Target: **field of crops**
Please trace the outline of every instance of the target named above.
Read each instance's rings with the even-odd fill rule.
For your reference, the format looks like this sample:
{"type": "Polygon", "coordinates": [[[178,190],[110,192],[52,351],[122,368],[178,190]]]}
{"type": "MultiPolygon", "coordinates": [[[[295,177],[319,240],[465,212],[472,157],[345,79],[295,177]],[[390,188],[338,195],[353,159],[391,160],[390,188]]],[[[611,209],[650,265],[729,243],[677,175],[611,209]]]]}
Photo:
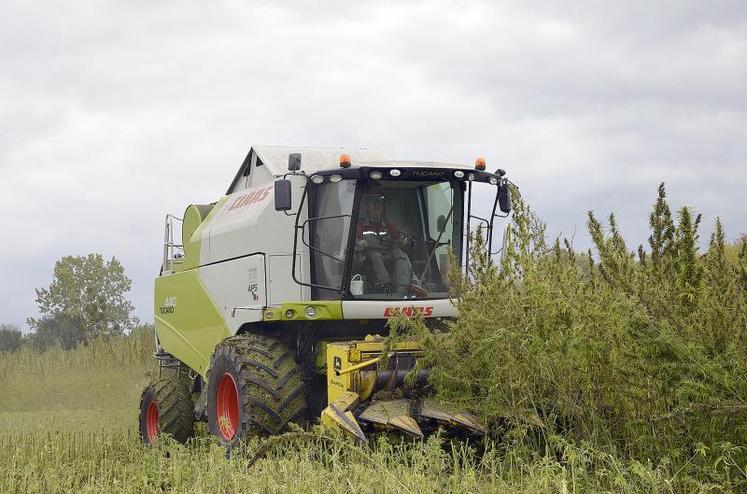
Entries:
{"type": "Polygon", "coordinates": [[[589,229],[596,251],[580,256],[569,244],[546,242],[543,225],[520,200],[500,269],[480,255],[478,235],[469,280],[452,273],[461,316],[446,333],[428,334],[417,321],[395,320],[393,338],[403,333],[420,335],[433,385],[441,397],[475,411],[489,425],[489,434],[481,443],[451,442],[437,436],[415,443],[382,436],[363,447],[328,431],[295,429],[277,438],[252,441],[228,455],[201,428],[196,439],[184,446],[163,439],[155,448],[143,448],[136,433],[140,390],[154,376],[151,334],[143,333],[112,339],[100,339],[68,351],[56,347],[44,352],[28,347],[0,355],[0,492],[630,492],[745,492],[747,482],[747,246],[726,244],[722,226],[717,222],[705,253],[698,249],[699,218],[686,209],[671,214],[662,187],[650,219],[652,231],[648,249],[628,249],[612,216],[605,226],[590,214],[589,229]]]}
{"type": "Polygon", "coordinates": [[[140,389],[148,381],[151,362],[149,339],[132,337],[108,343],[101,341],[67,352],[57,349],[42,354],[26,349],[0,359],[0,492],[333,492],[509,492],[560,491],[571,488],[573,472],[553,460],[530,463],[501,459],[495,451],[478,455],[464,443],[452,448],[435,437],[421,444],[401,444],[381,438],[377,444],[366,448],[317,432],[293,432],[274,440],[250,444],[230,457],[203,432],[194,443],[187,446],[166,442],[153,450],[142,446],[137,435],[137,411],[140,389]]]}

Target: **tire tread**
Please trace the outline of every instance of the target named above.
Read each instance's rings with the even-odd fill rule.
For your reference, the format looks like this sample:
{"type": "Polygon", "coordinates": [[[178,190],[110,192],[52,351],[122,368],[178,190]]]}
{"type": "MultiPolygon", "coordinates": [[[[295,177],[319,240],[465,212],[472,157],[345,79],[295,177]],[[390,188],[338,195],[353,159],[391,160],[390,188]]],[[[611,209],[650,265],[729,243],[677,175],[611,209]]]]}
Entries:
{"type": "MultiPolygon", "coordinates": [[[[237,437],[229,442],[223,440],[224,444],[231,446],[239,441],[255,435],[263,436],[278,434],[284,431],[292,421],[299,421],[303,418],[306,407],[305,388],[298,365],[295,360],[293,352],[279,339],[269,336],[247,333],[227,338],[218,345],[211,360],[210,369],[214,369],[217,362],[227,363],[240,378],[237,382],[239,389],[241,414],[242,418],[237,437]]],[[[208,396],[208,424],[210,432],[219,436],[216,417],[210,417],[215,414],[214,397],[208,396]]],[[[211,371],[207,373],[209,384],[211,371]]]]}

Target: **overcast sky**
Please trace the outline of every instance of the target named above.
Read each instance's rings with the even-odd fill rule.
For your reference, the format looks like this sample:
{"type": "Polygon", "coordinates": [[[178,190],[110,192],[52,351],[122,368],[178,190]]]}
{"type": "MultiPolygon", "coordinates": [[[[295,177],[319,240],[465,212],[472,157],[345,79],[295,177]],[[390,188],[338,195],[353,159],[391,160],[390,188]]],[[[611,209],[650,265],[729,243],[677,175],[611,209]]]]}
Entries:
{"type": "Polygon", "coordinates": [[[704,237],[708,237],[716,215],[724,220],[730,240],[747,231],[747,1],[479,2],[294,2],[224,1],[38,2],[2,0],[0,20],[0,209],[2,216],[0,251],[0,321],[25,325],[26,317],[36,315],[34,288],[49,285],[54,261],[64,255],[97,252],[120,259],[133,282],[131,298],[142,321],[152,321],[152,284],[160,262],[164,214],[221,197],[251,144],[332,145],[380,147],[394,158],[471,162],[484,155],[490,168],[503,167],[555,234],[574,235],[577,248],[589,247],[584,215],[589,208],[602,215],[615,211],[632,249],[647,238],[647,215],[660,182],[666,182],[673,207],[685,204],[704,214],[704,237]]]}

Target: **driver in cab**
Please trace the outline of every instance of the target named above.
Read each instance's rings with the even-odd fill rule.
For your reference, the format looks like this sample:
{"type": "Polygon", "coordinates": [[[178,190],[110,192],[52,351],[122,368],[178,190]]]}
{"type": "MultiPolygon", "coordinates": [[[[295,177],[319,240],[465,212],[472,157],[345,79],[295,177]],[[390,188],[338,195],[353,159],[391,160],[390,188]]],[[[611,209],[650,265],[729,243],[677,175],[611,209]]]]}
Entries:
{"type": "Polygon", "coordinates": [[[374,277],[374,290],[378,292],[394,292],[400,294],[405,294],[409,291],[414,278],[412,266],[409,257],[402,249],[406,242],[406,237],[393,223],[387,222],[384,215],[385,205],[385,197],[380,194],[368,194],[364,199],[366,217],[358,223],[356,234],[356,256],[359,265],[368,265],[374,277]]]}

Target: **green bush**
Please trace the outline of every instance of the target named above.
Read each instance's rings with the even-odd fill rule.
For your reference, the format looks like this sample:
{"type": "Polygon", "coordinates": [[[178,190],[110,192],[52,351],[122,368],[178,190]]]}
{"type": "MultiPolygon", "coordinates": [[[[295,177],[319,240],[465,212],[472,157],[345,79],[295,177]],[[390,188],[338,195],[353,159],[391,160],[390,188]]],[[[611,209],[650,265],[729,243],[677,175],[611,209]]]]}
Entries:
{"type": "Polygon", "coordinates": [[[85,341],[86,337],[82,327],[82,323],[81,319],[70,313],[64,312],[60,312],[50,316],[45,316],[38,320],[34,320],[34,330],[28,337],[29,341],[38,349],[43,351],[51,347],[58,346],[66,350],[72,349],[85,341]]]}
{"type": "Polygon", "coordinates": [[[629,250],[612,215],[606,229],[590,211],[587,224],[596,252],[584,256],[585,269],[568,242],[547,243],[544,225],[520,198],[515,201],[515,211],[501,262],[496,266],[485,253],[482,231],[476,232],[468,278],[452,271],[454,294],[460,315],[447,333],[431,335],[421,332],[433,383],[441,398],[474,411],[491,424],[491,433],[510,446],[541,454],[551,451],[562,458],[569,444],[599,453],[598,459],[609,455],[700,478],[744,486],[747,437],[747,246],[734,261],[725,256],[724,232],[718,219],[706,253],[698,253],[698,228],[701,220],[684,207],[673,219],[662,185],[650,219],[649,249],[629,250]]]}
{"type": "Polygon", "coordinates": [[[0,324],[0,352],[15,352],[23,345],[23,336],[18,326],[11,324],[4,324],[0,324]]]}

